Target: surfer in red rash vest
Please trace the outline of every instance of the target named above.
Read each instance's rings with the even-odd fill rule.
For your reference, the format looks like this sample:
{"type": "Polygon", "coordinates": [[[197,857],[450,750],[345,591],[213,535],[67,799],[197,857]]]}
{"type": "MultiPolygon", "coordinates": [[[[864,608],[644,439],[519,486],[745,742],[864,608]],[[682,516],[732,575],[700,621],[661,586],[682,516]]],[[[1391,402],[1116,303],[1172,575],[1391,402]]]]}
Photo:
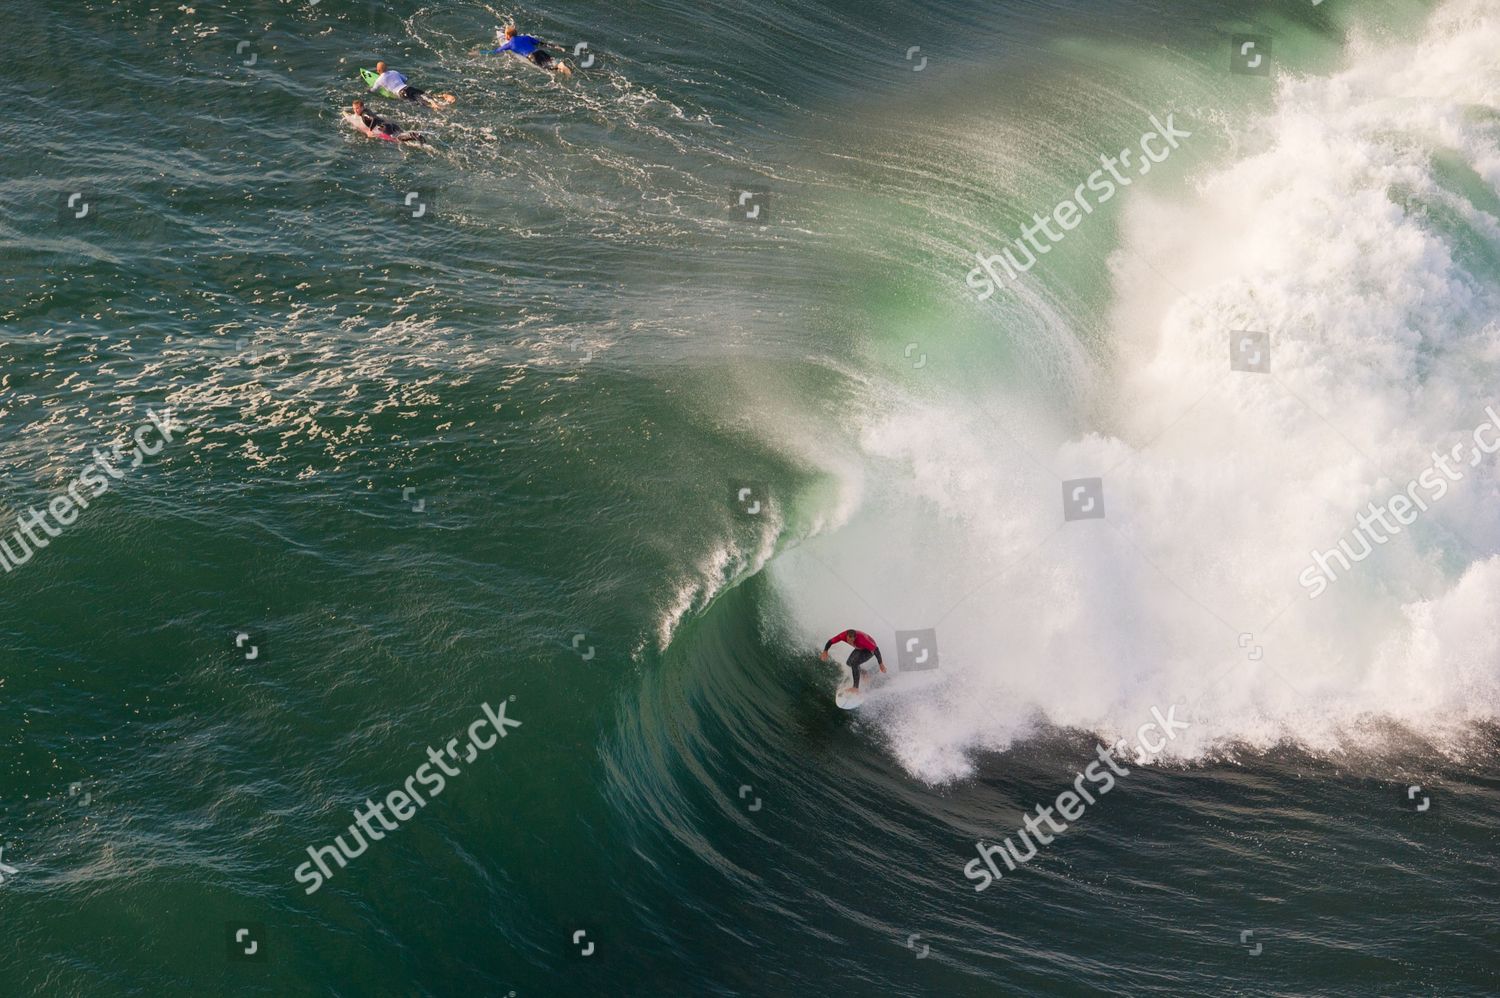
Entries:
{"type": "Polygon", "coordinates": [[[872,657],[876,658],[881,674],[887,671],[883,663],[883,658],[876,642],[869,634],[851,628],[828,639],[820,656],[823,661],[829,660],[828,650],[834,643],[849,643],[853,648],[846,661],[852,675],[853,689],[858,690],[860,684],[861,666],[872,657]]]}

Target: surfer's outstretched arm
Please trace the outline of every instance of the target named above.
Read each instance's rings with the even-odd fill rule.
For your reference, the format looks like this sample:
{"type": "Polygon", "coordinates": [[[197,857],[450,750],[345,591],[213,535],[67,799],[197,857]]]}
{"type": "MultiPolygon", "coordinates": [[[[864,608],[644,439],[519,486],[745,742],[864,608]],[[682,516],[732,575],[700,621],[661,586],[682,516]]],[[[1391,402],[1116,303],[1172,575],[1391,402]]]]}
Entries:
{"type": "Polygon", "coordinates": [[[478,49],[474,50],[473,54],[478,55],[497,55],[514,50],[515,46],[514,38],[513,37],[504,37],[495,47],[487,49],[478,49]]]}

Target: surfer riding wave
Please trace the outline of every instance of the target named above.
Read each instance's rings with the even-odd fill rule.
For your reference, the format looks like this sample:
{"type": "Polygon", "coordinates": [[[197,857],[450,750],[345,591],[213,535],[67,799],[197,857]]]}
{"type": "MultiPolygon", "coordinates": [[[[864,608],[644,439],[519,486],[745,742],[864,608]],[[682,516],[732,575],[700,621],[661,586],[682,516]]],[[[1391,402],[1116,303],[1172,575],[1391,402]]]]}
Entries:
{"type": "Polygon", "coordinates": [[[872,637],[864,632],[853,629],[848,629],[828,639],[819,658],[824,661],[829,660],[829,649],[836,643],[848,643],[853,648],[846,661],[852,677],[852,689],[859,690],[862,667],[872,657],[876,659],[881,674],[887,671],[878,645],[872,637]]]}

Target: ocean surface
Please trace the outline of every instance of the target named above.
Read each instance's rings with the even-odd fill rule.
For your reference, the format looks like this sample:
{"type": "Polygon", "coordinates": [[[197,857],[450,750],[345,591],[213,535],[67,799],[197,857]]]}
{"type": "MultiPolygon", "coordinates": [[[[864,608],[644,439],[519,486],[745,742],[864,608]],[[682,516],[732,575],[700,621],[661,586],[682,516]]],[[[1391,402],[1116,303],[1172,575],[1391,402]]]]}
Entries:
{"type": "Polygon", "coordinates": [[[0,142],[0,996],[1494,995],[1500,991],[1500,460],[1486,451],[1500,424],[1500,11],[1495,0],[985,0],[556,0],[516,9],[472,2],[5,0],[6,71],[0,142]],[[424,147],[362,139],[339,118],[377,58],[458,102],[446,113],[372,97],[372,109],[431,138],[424,147]],[[888,664],[857,711],[839,710],[822,643],[850,626],[874,635],[888,664]],[[575,66],[566,81],[509,57],[470,55],[511,18],[575,66]]]}

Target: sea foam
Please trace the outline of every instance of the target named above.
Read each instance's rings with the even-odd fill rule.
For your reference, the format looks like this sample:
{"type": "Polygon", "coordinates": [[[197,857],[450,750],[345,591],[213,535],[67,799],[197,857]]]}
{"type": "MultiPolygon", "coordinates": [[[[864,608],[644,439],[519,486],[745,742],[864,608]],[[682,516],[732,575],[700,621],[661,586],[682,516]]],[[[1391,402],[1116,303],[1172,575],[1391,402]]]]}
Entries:
{"type": "Polygon", "coordinates": [[[1237,138],[1236,151],[1171,198],[1130,191],[1123,207],[1103,368],[1087,374],[1086,411],[1063,412],[1005,397],[889,400],[858,429],[867,461],[860,506],[845,524],[782,556],[770,567],[797,639],[811,643],[853,625],[893,642],[898,629],[937,628],[939,667],[897,677],[863,707],[909,772],[935,783],[970,774],[976,750],[1002,749],[1050,724],[1117,737],[1171,702],[1183,705],[1194,726],[1167,753],[1178,760],[1290,741],[1317,752],[1384,749],[1394,724],[1439,751],[1458,752],[1475,724],[1500,717],[1500,528],[1496,461],[1482,463],[1436,508],[1311,602],[1297,580],[1311,550],[1332,547],[1367,503],[1388,493],[1485,420],[1485,406],[1500,401],[1500,193],[1500,14],[1478,0],[1460,0],[1438,10],[1415,41],[1352,41],[1346,67],[1328,77],[1279,76],[1274,104],[1237,138]],[[1247,328],[1271,333],[1270,374],[1230,371],[1229,334],[1247,328]],[[1105,518],[1064,521],[1061,481],[1102,477],[1105,518]]]}

